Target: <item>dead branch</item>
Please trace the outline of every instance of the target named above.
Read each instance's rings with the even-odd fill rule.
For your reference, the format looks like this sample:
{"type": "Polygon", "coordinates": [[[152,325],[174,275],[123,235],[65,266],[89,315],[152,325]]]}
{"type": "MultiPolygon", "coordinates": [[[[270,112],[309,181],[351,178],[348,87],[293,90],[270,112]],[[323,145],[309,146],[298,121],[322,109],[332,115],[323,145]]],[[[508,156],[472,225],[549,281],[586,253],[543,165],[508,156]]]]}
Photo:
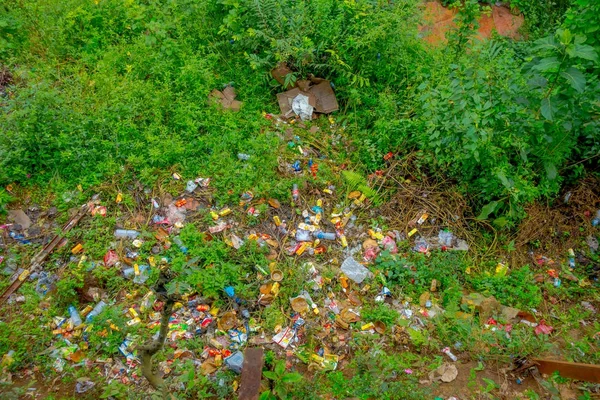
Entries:
{"type": "Polygon", "coordinates": [[[155,389],[161,389],[165,392],[164,384],[163,380],[158,373],[153,373],[153,365],[152,360],[154,355],[163,348],[169,328],[169,320],[171,316],[175,302],[180,298],[174,294],[169,295],[165,286],[172,278],[167,271],[161,270],[160,276],[156,288],[157,297],[165,302],[162,312],[159,334],[157,338],[143,345],[138,347],[140,353],[142,369],[142,374],[155,389]]]}

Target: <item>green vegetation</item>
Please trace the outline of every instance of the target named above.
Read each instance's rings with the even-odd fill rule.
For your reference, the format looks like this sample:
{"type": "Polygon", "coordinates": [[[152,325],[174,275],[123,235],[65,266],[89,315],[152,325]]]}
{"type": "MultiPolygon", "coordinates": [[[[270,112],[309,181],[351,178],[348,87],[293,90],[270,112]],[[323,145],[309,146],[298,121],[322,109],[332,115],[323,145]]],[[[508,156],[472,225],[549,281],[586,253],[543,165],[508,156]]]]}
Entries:
{"type": "MultiPolygon", "coordinates": [[[[495,215],[498,226],[523,216],[523,204],[556,194],[562,182],[584,175],[586,166],[595,165],[598,149],[598,65],[595,2],[577,1],[568,11],[564,26],[535,34],[541,38],[533,43],[494,40],[466,47],[478,9],[474,2],[468,0],[459,14],[461,21],[445,49],[431,51],[415,35],[419,16],[414,0],[389,3],[362,1],[220,1],[155,3],[129,1],[43,2],[3,1],[3,41],[0,51],[14,78],[3,104],[0,182],[30,185],[48,182],[59,188],[62,182],[92,187],[110,177],[134,174],[148,184],[174,167],[187,174],[220,175],[215,183],[221,195],[242,190],[239,182],[248,182],[260,192],[283,195],[288,185],[274,176],[276,137],[259,113],[275,110],[272,92],[276,85],[267,79],[267,70],[284,61],[294,70],[288,82],[313,74],[333,80],[343,108],[345,133],[357,150],[345,155],[373,170],[381,167],[384,153],[417,150],[432,172],[453,177],[483,210],[482,219],[495,215]],[[222,113],[205,103],[209,91],[233,81],[245,106],[242,113],[222,113]],[[238,151],[254,155],[245,165],[235,158],[238,151]]],[[[556,10],[564,12],[568,4],[561,4],[556,10]]]]}
{"type": "MultiPolygon", "coordinates": [[[[33,368],[48,381],[60,376],[70,391],[79,377],[90,377],[100,398],[162,398],[107,376],[104,369],[73,364],[57,365],[57,354],[69,351],[70,342],[56,341],[52,318],[92,303],[86,292],[91,285],[116,300],[95,318],[86,333],[87,360],[121,357],[119,347],[128,334],[138,345],[158,331],[158,326],[128,325],[128,307],[141,300],[122,300],[134,292],[145,292],[159,281],[158,267],[142,287],[123,277],[117,268],[105,268],[101,262],[108,249],[132,250],[114,241],[114,227],[128,226],[135,217],[143,220],[140,247],[135,249],[144,263],[154,255],[155,231],[146,224],[152,216],[151,199],[182,194],[186,181],[197,177],[212,178],[205,200],[217,210],[230,205],[237,224],[259,234],[269,230],[274,213],[266,199],[281,201],[281,213],[300,219],[302,208],[290,203],[292,184],[299,184],[306,199],[324,197],[322,189],[334,185],[327,211],[341,211],[352,204],[347,195],[360,190],[369,206],[356,212],[361,242],[368,228],[407,229],[397,239],[399,252],[383,250],[369,268],[375,275],[368,283],[347,292],[339,278],[339,265],[347,255],[336,243],[329,246],[329,253],[312,257],[329,289],[314,292],[310,296],[324,311],[332,326],[337,316],[322,306],[334,290],[338,299],[359,295],[360,322],[353,322],[342,370],[322,371],[312,361],[298,372],[286,364],[285,352],[267,351],[261,398],[434,398],[432,389],[418,383],[445,360],[440,349],[451,345],[465,362],[511,362],[515,355],[530,356],[558,350],[571,361],[600,363],[599,340],[593,336],[600,328],[582,299],[598,303],[597,284],[588,280],[600,259],[576,238],[588,263],[559,285],[547,278],[550,268],[569,273],[562,254],[554,267],[516,258],[514,232],[535,203],[552,205],[563,188],[573,187],[584,178],[598,179],[600,156],[600,4],[596,0],[510,0],[506,4],[523,12],[526,22],[519,41],[497,36],[481,41],[475,38],[479,18],[493,1],[441,1],[457,9],[456,27],[447,33],[447,44],[437,47],[422,41],[420,0],[0,0],[0,226],[9,209],[30,206],[57,207],[57,221],[49,217],[46,236],[67,220],[71,209],[99,192],[108,217],[88,217],[67,235],[69,245],[57,249],[46,262],[45,271],[59,275],[56,290],[43,297],[35,291],[35,281],[26,281],[19,292],[25,299],[2,309],[0,356],[15,350],[13,363],[6,362],[6,372],[33,368]],[[413,170],[456,188],[467,199],[466,226],[473,234],[470,251],[414,252],[408,229],[380,211],[404,182],[424,180],[413,170]],[[276,94],[311,75],[332,81],[341,111],[303,124],[275,123],[270,114],[279,114],[276,94]],[[532,327],[516,323],[509,336],[505,330],[482,326],[487,322],[462,303],[463,295],[474,291],[530,313],[539,308],[560,340],[532,333],[532,327]],[[416,304],[435,279],[434,310],[443,309],[425,327],[412,326],[398,309],[401,302],[416,304]],[[240,113],[223,110],[207,100],[212,90],[232,85],[243,104],[240,113]],[[311,148],[311,161],[318,163],[318,174],[282,173],[298,157],[300,147],[311,148]],[[258,217],[236,207],[242,193],[251,190],[258,205],[258,217]],[[404,177],[380,178],[394,163],[410,158],[404,177]],[[362,324],[382,322],[393,344],[362,328],[362,324]],[[291,71],[280,86],[268,72],[285,63],[291,71]],[[84,243],[86,261],[70,252],[75,243],[84,243]],[[507,273],[495,270],[502,255],[512,261],[507,273]],[[386,303],[372,301],[386,286],[392,294],[386,303]]],[[[274,331],[291,324],[290,298],[311,290],[305,259],[284,256],[288,242],[279,243],[276,250],[244,236],[244,244],[237,250],[225,241],[230,237],[207,234],[214,223],[208,207],[188,219],[178,235],[188,250],[185,254],[175,245],[160,253],[174,277],[163,289],[170,295],[197,292],[214,308],[232,307],[222,288],[232,286],[239,297],[256,303],[263,292],[256,272],[268,268],[274,253],[284,277],[279,293],[267,307],[256,305],[250,319],[264,331],[269,341],[274,331]]],[[[178,359],[168,345],[155,355],[155,364],[168,367],[172,398],[234,398],[237,375],[224,369],[206,377],[191,359],[178,359]]],[[[40,237],[31,247],[12,241],[0,254],[24,268],[42,243],[40,237]]],[[[311,355],[330,350],[321,344],[328,324],[307,324],[307,348],[311,355]]],[[[490,399],[502,389],[494,379],[477,380],[479,369],[470,369],[469,387],[490,399]]],[[[546,243],[531,242],[533,252],[569,241],[569,234],[556,223],[557,234],[546,243]]],[[[591,208],[579,208],[569,221],[588,233],[591,208]]],[[[200,335],[185,343],[198,360],[209,343],[200,335]]],[[[9,398],[22,396],[26,388],[7,385],[9,398]]],[[[0,289],[9,285],[8,277],[0,279],[0,289]]]]}

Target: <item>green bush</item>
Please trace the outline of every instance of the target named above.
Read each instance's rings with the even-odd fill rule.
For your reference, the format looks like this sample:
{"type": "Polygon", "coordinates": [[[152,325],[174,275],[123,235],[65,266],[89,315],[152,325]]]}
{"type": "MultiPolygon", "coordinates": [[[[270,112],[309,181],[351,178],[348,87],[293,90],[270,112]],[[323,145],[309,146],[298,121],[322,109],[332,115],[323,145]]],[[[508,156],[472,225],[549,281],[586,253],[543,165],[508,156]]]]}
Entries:
{"type": "Polygon", "coordinates": [[[486,274],[470,278],[470,282],[475,290],[480,292],[485,295],[492,295],[502,304],[508,306],[531,308],[537,307],[542,302],[542,296],[540,288],[535,284],[533,274],[528,265],[524,267],[512,270],[507,274],[503,276],[491,275],[486,274]]]}

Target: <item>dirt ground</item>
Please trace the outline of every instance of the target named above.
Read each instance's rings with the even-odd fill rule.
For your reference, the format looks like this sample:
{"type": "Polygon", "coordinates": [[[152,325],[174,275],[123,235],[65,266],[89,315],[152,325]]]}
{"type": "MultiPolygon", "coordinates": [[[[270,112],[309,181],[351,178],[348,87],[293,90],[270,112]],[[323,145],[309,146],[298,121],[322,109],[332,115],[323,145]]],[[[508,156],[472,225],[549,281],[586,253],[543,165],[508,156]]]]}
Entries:
{"type": "MultiPolygon", "coordinates": [[[[450,9],[435,1],[431,1],[424,4],[424,16],[425,22],[419,27],[424,40],[433,45],[440,45],[446,43],[446,33],[451,29],[455,27],[454,19],[457,13],[456,9],[450,9]]],[[[517,39],[521,36],[519,30],[522,26],[524,22],[524,18],[522,14],[515,15],[511,10],[502,6],[491,5],[491,14],[482,13],[479,22],[478,37],[481,39],[487,39],[491,37],[494,31],[503,36],[517,39]]]]}

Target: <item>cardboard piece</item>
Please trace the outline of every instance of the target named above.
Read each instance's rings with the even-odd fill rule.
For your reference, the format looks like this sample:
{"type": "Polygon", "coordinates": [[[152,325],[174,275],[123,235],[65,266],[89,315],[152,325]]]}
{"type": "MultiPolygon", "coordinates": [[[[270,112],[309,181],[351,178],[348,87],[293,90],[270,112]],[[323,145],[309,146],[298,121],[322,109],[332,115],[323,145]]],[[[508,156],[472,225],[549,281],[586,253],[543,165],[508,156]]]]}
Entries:
{"type": "Polygon", "coordinates": [[[235,100],[236,95],[235,90],[232,86],[228,86],[222,91],[215,89],[210,93],[209,98],[215,102],[219,102],[224,109],[229,109],[233,111],[239,111],[241,107],[242,102],[235,100]]]}
{"type": "Polygon", "coordinates": [[[15,223],[18,224],[25,230],[29,229],[32,223],[31,220],[23,210],[19,209],[17,210],[8,210],[8,218],[15,223]]]}
{"type": "MultiPolygon", "coordinates": [[[[291,69],[285,63],[281,63],[276,66],[271,72],[272,77],[281,85],[284,85],[285,81],[285,77],[290,73],[292,73],[291,69]]],[[[292,87],[296,87],[295,83],[292,87]]]]}
{"type": "Polygon", "coordinates": [[[314,95],[316,99],[316,103],[315,108],[316,112],[321,113],[328,114],[333,112],[339,110],[339,106],[336,98],[332,88],[330,82],[325,80],[318,84],[311,87],[309,92],[314,95]]]}
{"type": "Polygon", "coordinates": [[[314,107],[315,112],[326,114],[339,110],[339,106],[333,90],[329,81],[316,78],[310,81],[302,80],[297,82],[299,87],[277,94],[277,97],[282,116],[286,118],[292,117],[294,113],[292,106],[293,99],[299,94],[306,95],[309,99],[309,104],[314,107]],[[314,84],[314,81],[319,81],[319,84],[314,84]]]}

